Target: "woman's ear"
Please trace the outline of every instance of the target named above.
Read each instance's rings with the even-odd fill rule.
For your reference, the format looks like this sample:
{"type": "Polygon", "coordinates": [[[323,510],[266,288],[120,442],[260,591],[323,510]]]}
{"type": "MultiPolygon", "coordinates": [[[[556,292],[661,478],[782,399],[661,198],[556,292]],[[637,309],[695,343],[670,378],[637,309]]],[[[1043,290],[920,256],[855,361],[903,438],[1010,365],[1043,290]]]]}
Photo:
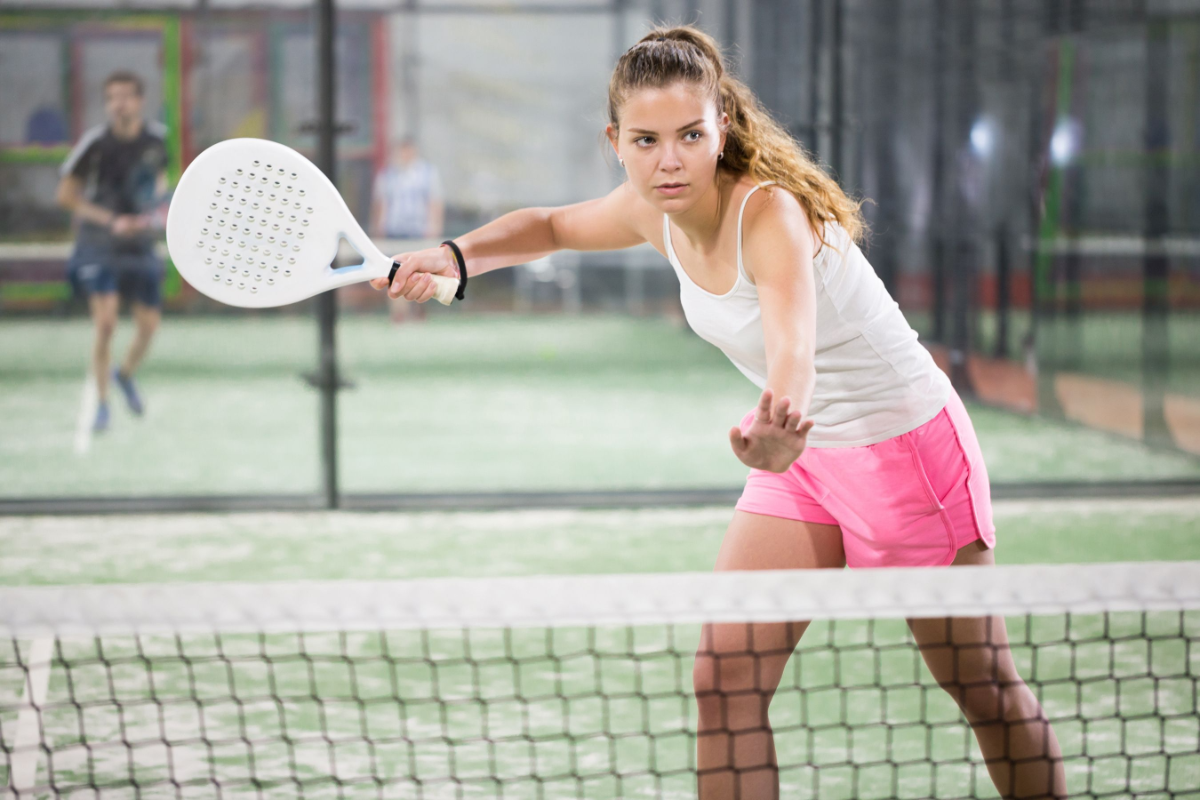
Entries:
{"type": "Polygon", "coordinates": [[[731,121],[728,113],[722,112],[718,120],[718,127],[720,131],[720,148],[719,152],[723,153],[726,145],[729,128],[731,127],[731,121]]]}
{"type": "Polygon", "coordinates": [[[619,148],[618,147],[618,131],[610,122],[605,129],[605,134],[616,156],[620,160],[619,148]]]}

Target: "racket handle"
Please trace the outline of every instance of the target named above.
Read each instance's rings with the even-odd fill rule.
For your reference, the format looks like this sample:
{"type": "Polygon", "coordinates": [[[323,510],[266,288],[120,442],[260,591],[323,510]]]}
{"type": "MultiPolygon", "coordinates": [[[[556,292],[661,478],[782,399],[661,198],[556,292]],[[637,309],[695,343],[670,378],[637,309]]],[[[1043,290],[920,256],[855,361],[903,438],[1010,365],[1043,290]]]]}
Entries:
{"type": "MultiPolygon", "coordinates": [[[[434,282],[436,291],[434,297],[439,303],[449,306],[455,299],[459,284],[457,279],[435,274],[429,274],[434,282]]],[[[388,278],[389,285],[400,266],[399,262],[393,261],[388,278]]]]}

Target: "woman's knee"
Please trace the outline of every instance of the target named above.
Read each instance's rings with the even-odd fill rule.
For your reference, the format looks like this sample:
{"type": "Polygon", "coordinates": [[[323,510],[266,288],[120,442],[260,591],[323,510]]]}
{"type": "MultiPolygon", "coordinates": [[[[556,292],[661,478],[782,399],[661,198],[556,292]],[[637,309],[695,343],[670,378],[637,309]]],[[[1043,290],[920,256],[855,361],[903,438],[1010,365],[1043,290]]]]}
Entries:
{"type": "Polygon", "coordinates": [[[987,679],[975,682],[963,680],[941,683],[942,688],[954,699],[967,719],[973,725],[1001,722],[1003,718],[1003,689],[997,681],[987,679]]]}
{"type": "Polygon", "coordinates": [[[991,723],[1002,723],[1028,722],[1040,719],[1042,713],[1040,705],[1021,677],[1013,672],[996,675],[962,675],[951,681],[939,681],[940,685],[951,695],[972,725],[981,725],[991,723]]]}
{"type": "Polygon", "coordinates": [[[775,688],[759,685],[752,669],[740,663],[726,669],[714,656],[697,657],[693,673],[693,680],[701,731],[710,733],[720,730],[738,735],[768,727],[768,710],[775,688]]]}
{"type": "Polygon", "coordinates": [[[693,669],[693,687],[701,716],[721,713],[730,709],[757,709],[770,702],[780,678],[780,665],[775,662],[787,657],[770,652],[759,652],[737,647],[715,648],[702,646],[697,652],[693,669]]]}
{"type": "Polygon", "coordinates": [[[715,713],[719,713],[720,705],[720,699],[718,688],[717,667],[713,655],[702,652],[698,652],[695,659],[693,670],[693,689],[701,716],[705,717],[715,713]]]}

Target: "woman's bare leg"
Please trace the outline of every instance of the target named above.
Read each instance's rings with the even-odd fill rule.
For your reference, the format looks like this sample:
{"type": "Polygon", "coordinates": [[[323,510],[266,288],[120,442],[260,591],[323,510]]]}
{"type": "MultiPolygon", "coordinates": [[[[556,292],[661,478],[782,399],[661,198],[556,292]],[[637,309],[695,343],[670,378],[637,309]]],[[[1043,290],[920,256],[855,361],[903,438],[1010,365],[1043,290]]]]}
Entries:
{"type": "MultiPolygon", "coordinates": [[[[973,729],[991,777],[1002,798],[1066,798],[1066,784],[1060,745],[1041,705],[1017,672],[1009,645],[1003,616],[976,618],[936,618],[908,620],[923,657],[935,679],[959,705],[973,729]]],[[[994,565],[993,552],[977,541],[960,549],[953,565],[994,565]]]]}
{"type": "MultiPolygon", "coordinates": [[[[704,625],[694,668],[694,684],[699,712],[698,757],[698,789],[700,800],[773,800],[779,796],[778,765],[767,710],[787,662],[809,622],[805,621],[780,623],[746,624],[728,623],[704,625]]],[[[730,525],[716,563],[716,570],[842,568],[845,564],[840,527],[771,517],[737,511],[730,525]]]]}

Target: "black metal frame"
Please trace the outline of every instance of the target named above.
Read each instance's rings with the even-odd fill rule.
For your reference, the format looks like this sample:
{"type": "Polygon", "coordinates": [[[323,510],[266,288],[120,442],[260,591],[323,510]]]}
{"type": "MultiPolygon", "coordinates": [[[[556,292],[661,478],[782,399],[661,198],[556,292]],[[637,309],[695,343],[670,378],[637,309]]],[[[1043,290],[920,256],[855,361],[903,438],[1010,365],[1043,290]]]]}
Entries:
{"type": "MultiPolygon", "coordinates": [[[[722,506],[732,507],[742,493],[741,487],[731,488],[641,490],[448,493],[348,493],[340,496],[339,510],[356,512],[481,511],[536,509],[623,509],[722,506]]],[[[327,510],[321,494],[276,494],[272,495],[224,495],[0,499],[0,516],[195,513],[297,512],[327,510]]],[[[1200,478],[1135,482],[1116,481],[1003,483],[992,485],[992,497],[997,500],[1135,499],[1140,498],[1200,497],[1200,478]]]]}
{"type": "MultiPolygon", "coordinates": [[[[320,431],[323,499],[325,508],[337,508],[339,503],[337,440],[337,395],[339,387],[336,343],[337,305],[335,290],[321,294],[317,299],[316,308],[319,336],[319,360],[317,383],[321,398],[320,431]]],[[[314,33],[317,41],[316,83],[317,87],[316,117],[317,121],[317,163],[332,183],[336,184],[336,17],[335,0],[316,0],[314,33]]]]}
{"type": "MultiPolygon", "coordinates": [[[[1145,252],[1143,263],[1142,354],[1143,436],[1151,444],[1171,444],[1172,436],[1166,421],[1164,408],[1169,362],[1168,328],[1170,261],[1163,248],[1151,246],[1145,252]]],[[[1146,27],[1147,46],[1145,147],[1147,152],[1168,152],[1170,144],[1168,81],[1170,50],[1169,21],[1165,18],[1150,20],[1146,27]]],[[[1168,216],[1169,167],[1164,161],[1149,167],[1145,187],[1144,232],[1148,244],[1160,244],[1169,233],[1168,216]]]]}

